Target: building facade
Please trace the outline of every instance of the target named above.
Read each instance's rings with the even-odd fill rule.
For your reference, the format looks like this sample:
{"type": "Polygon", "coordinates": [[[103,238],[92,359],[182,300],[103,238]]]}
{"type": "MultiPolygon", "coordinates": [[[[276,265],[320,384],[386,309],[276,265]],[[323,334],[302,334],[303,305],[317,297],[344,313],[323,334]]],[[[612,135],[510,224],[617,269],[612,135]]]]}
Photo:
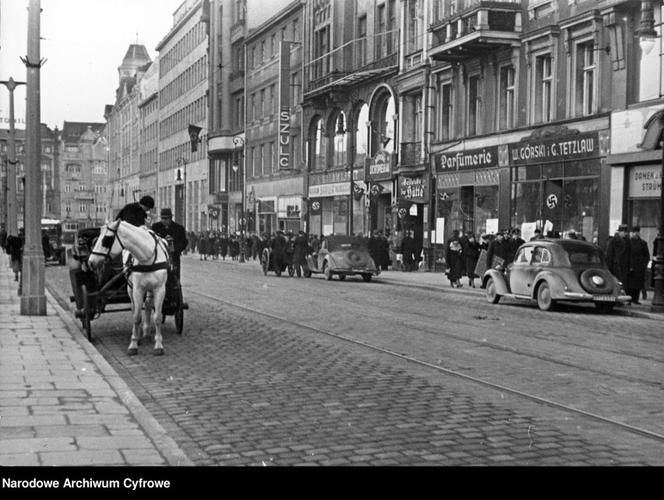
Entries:
{"type": "Polygon", "coordinates": [[[70,122],[64,121],[59,143],[60,210],[64,232],[72,233],[82,228],[101,225],[105,221],[107,205],[106,200],[108,195],[107,174],[107,146],[103,135],[105,123],[70,122]]]}
{"type": "Polygon", "coordinates": [[[160,207],[170,207],[173,211],[175,220],[191,231],[209,230],[210,226],[207,210],[209,200],[208,173],[208,77],[208,2],[200,0],[185,0],[173,15],[173,26],[157,46],[159,65],[158,156],[158,198],[160,207]],[[189,126],[196,126],[200,131],[192,148],[189,132],[189,126]]]}
{"type": "MultiPolygon", "coordinates": [[[[57,128],[52,130],[44,124],[41,124],[41,154],[40,167],[42,174],[41,190],[42,200],[42,218],[61,219],[60,193],[59,148],[60,133],[57,128]]],[[[17,216],[18,228],[23,227],[24,212],[25,142],[25,129],[15,129],[16,169],[17,216]]],[[[2,187],[2,202],[0,206],[0,221],[5,222],[6,214],[7,172],[9,129],[0,129],[0,157],[1,167],[0,180],[2,187]]]]}
{"type": "Polygon", "coordinates": [[[307,231],[319,234],[366,234],[370,229],[391,230],[396,222],[396,196],[395,178],[398,149],[399,119],[397,84],[401,5],[395,0],[377,2],[365,0],[347,1],[307,1],[304,7],[304,56],[303,101],[304,155],[307,171],[307,231]]]}
{"type": "Polygon", "coordinates": [[[108,177],[110,193],[107,194],[108,214],[111,219],[127,204],[139,200],[142,195],[140,173],[145,166],[141,161],[141,135],[142,131],[139,107],[141,96],[139,83],[151,64],[151,59],[144,45],[131,43],[118,69],[119,83],[114,104],[106,106],[105,112],[106,126],[105,132],[108,143],[107,155],[109,167],[108,177]]]}

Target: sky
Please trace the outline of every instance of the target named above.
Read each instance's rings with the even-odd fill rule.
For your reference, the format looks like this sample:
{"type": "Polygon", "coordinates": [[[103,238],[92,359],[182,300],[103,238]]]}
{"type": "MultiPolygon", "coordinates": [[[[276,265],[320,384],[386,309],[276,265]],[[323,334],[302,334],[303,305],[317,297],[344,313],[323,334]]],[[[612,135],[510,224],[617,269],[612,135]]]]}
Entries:
{"type": "MultiPolygon", "coordinates": [[[[153,61],[157,55],[156,47],[172,27],[174,12],[184,0],[41,0],[41,35],[40,56],[47,60],[40,70],[41,122],[52,128],[56,126],[61,129],[64,121],[104,123],[104,106],[115,102],[115,92],[118,86],[118,69],[130,44],[137,43],[145,45],[153,61]]],[[[27,12],[28,0],[0,0],[0,80],[8,80],[10,76],[17,81],[26,81],[26,69],[20,58],[27,54],[27,12]]],[[[25,129],[25,86],[18,86],[14,93],[16,128],[25,129]]],[[[0,128],[8,128],[9,104],[9,93],[4,86],[0,86],[0,128]]]]}

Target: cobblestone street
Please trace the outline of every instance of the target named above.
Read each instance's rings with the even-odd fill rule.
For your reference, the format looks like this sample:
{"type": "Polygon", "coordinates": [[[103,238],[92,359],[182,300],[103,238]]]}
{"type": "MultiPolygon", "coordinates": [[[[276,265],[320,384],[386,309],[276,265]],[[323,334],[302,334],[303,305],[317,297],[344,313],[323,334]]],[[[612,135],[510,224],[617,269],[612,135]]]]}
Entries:
{"type": "MultiPolygon", "coordinates": [[[[119,373],[150,412],[196,465],[556,465],[663,464],[662,442],[607,423],[438,371],[425,363],[455,371],[660,433],[661,364],[651,353],[661,342],[655,335],[661,325],[654,321],[613,315],[605,316],[578,310],[547,313],[528,307],[507,305],[487,307],[479,295],[440,293],[382,283],[342,282],[263,276],[258,265],[200,261],[187,257],[183,282],[190,309],[186,312],[184,336],[177,336],[170,318],[164,328],[166,357],[151,356],[151,345],[142,345],[138,357],[128,357],[129,320],[128,313],[106,313],[93,322],[94,345],[119,373]],[[312,330],[309,324],[333,335],[312,330]],[[366,348],[361,342],[381,349],[366,348]]],[[[67,290],[65,269],[51,268],[48,277],[51,289],[67,290]]]]}

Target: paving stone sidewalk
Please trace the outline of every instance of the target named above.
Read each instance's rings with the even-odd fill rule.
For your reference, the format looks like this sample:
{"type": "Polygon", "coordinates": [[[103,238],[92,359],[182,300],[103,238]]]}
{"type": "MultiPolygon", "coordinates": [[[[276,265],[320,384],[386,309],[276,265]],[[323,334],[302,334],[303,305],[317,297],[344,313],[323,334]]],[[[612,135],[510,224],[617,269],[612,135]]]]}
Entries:
{"type": "Polygon", "coordinates": [[[0,261],[0,466],[184,466],[193,464],[161,426],[149,413],[118,375],[81,333],[69,312],[64,311],[47,291],[47,316],[24,316],[20,314],[20,299],[7,254],[1,253],[0,261]]]}

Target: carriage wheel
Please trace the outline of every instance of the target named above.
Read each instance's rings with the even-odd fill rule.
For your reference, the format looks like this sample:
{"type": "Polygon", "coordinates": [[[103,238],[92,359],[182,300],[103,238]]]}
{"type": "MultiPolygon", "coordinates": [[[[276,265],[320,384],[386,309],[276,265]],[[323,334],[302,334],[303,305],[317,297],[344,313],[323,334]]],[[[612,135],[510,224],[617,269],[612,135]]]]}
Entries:
{"type": "Polygon", "coordinates": [[[176,310],[174,314],[176,329],[177,333],[181,335],[183,333],[184,319],[184,305],[182,293],[181,289],[178,289],[178,305],[176,310]]]}
{"type": "Polygon", "coordinates": [[[81,320],[83,328],[87,336],[87,338],[90,342],[92,341],[91,328],[91,316],[89,295],[87,289],[86,285],[81,285],[82,305],[83,307],[81,320]]]}

